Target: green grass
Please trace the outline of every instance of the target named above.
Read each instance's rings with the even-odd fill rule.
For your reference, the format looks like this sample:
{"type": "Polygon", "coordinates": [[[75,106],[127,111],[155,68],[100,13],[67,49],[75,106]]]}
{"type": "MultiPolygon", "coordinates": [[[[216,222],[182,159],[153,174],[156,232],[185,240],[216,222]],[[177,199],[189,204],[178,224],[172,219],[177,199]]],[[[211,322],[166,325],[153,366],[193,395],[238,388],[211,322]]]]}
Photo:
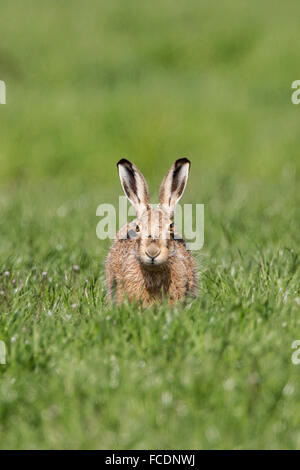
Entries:
{"type": "Polygon", "coordinates": [[[300,108],[291,104],[291,83],[299,77],[299,2],[291,1],[281,5],[266,1],[243,2],[131,2],[34,2],[1,2],[0,79],[7,83],[7,104],[0,107],[0,337],[7,345],[7,365],[0,365],[0,448],[288,448],[300,448],[300,366],[291,364],[292,342],[300,337],[300,269],[299,118],[300,108]],[[185,307],[163,305],[143,311],[133,306],[107,307],[104,279],[104,260],[110,244],[96,239],[96,207],[103,202],[116,203],[121,190],[114,164],[123,156],[135,161],[148,179],[154,203],[161,178],[175,159],[187,155],[192,161],[191,175],[183,202],[205,203],[205,245],[197,256],[200,297],[185,307]]]}

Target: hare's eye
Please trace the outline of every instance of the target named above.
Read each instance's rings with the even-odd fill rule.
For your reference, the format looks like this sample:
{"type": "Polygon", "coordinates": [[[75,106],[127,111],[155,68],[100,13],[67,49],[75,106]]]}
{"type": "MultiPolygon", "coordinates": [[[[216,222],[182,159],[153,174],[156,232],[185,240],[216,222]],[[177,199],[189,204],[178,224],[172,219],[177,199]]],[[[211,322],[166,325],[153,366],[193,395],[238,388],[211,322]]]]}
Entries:
{"type": "Polygon", "coordinates": [[[174,230],[174,223],[171,223],[169,228],[172,233],[174,230]]]}
{"type": "Polygon", "coordinates": [[[140,232],[140,229],[138,225],[136,225],[136,232],[140,232]]]}

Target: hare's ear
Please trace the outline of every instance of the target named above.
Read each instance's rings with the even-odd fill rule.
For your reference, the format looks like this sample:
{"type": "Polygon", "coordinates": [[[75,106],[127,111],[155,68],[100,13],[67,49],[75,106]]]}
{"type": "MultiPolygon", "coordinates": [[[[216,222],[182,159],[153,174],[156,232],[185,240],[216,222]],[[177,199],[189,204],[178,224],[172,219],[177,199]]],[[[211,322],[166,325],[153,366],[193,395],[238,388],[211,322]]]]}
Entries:
{"type": "Polygon", "coordinates": [[[162,208],[168,212],[171,218],[173,217],[176,203],[179,201],[182,196],[186,186],[188,178],[190,166],[190,161],[186,158],[183,158],[176,160],[164,178],[161,185],[159,193],[159,201],[162,208]]]}
{"type": "Polygon", "coordinates": [[[134,207],[136,211],[138,217],[146,210],[150,209],[150,200],[148,187],[146,182],[142,174],[133,163],[125,159],[121,159],[117,164],[119,174],[122,186],[125,194],[134,207]]]}

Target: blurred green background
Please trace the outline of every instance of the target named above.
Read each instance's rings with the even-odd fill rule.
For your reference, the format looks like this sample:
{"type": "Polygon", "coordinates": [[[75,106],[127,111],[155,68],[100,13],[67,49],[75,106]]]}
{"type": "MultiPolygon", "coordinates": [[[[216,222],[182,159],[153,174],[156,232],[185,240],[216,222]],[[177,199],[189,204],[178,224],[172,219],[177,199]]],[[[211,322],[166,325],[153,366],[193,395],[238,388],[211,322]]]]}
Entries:
{"type": "Polygon", "coordinates": [[[1,1],[0,12],[0,80],[6,81],[7,105],[0,105],[0,261],[1,265],[0,336],[8,346],[8,365],[0,367],[0,430],[2,447],[83,447],[218,447],[299,447],[299,369],[290,363],[291,342],[299,337],[299,190],[300,106],[291,104],[291,83],[299,77],[299,2],[179,1],[51,1],[1,1]],[[103,266],[109,243],[96,239],[96,207],[103,202],[116,203],[121,190],[115,164],[122,156],[134,161],[146,176],[155,203],[160,180],[174,160],[182,156],[192,159],[192,170],[183,202],[205,203],[205,246],[198,256],[201,298],[189,308],[174,311],[164,307],[145,316],[131,308],[106,310],[103,266]],[[177,326],[168,349],[158,333],[171,319],[177,326]],[[124,380],[110,392],[109,378],[117,359],[124,380]],[[140,387],[134,366],[144,361],[147,366],[140,371],[140,387]],[[105,326],[107,315],[115,321],[112,331],[105,326]],[[68,375],[66,383],[56,375],[58,369],[68,375]],[[177,376],[181,364],[187,376],[177,376]],[[164,390],[172,381],[173,393],[164,390]],[[227,403],[226,383],[232,399],[227,403]],[[97,390],[99,380],[106,391],[97,390]],[[155,391],[149,391],[149,376],[155,391]],[[63,412],[56,411],[63,402],[63,412]]]}

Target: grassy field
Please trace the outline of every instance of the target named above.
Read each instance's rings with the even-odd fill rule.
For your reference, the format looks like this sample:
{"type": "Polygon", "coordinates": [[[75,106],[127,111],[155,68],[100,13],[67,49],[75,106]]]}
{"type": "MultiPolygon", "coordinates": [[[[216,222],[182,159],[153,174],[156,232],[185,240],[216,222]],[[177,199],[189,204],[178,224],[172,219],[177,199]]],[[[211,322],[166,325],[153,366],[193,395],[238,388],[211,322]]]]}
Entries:
{"type": "Polygon", "coordinates": [[[300,191],[299,127],[300,107],[291,103],[291,83],[299,78],[299,2],[258,1],[196,2],[82,1],[63,2],[3,1],[0,8],[0,79],[7,83],[7,104],[0,107],[0,338],[7,346],[7,365],[0,365],[0,448],[108,448],[125,449],[148,448],[300,448],[300,367],[291,363],[292,342],[300,338],[300,191]],[[96,238],[96,208],[102,202],[116,203],[122,192],[115,165],[124,156],[134,161],[148,178],[154,203],[161,178],[175,159],[185,155],[192,160],[191,174],[183,202],[205,203],[205,245],[197,255],[200,297],[184,307],[166,305],[142,311],[133,306],[107,307],[104,277],[104,262],[110,242],[96,238]]]}

